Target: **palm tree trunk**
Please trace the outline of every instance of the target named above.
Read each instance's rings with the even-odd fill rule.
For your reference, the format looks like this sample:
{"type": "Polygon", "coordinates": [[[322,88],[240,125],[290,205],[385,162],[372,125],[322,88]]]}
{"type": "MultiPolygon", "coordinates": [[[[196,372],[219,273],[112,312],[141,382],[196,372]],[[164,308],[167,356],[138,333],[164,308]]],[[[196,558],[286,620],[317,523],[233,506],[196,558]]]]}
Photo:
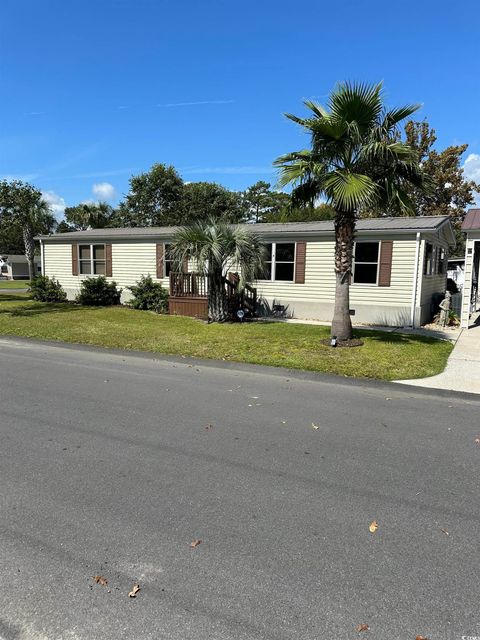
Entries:
{"type": "Polygon", "coordinates": [[[355,218],[353,212],[348,212],[336,211],[335,224],[335,262],[336,284],[334,315],[331,330],[332,336],[336,336],[338,340],[348,340],[352,338],[352,327],[350,315],[349,292],[351,272],[352,272],[352,260],[355,226],[355,218]]]}
{"type": "Polygon", "coordinates": [[[25,255],[27,260],[29,273],[29,279],[31,280],[35,277],[34,266],[34,250],[35,250],[33,229],[27,221],[23,226],[22,231],[25,250],[25,255]]]}
{"type": "Polygon", "coordinates": [[[228,309],[227,298],[223,278],[222,269],[214,271],[208,275],[208,306],[209,320],[213,322],[225,322],[228,318],[228,309]]]}

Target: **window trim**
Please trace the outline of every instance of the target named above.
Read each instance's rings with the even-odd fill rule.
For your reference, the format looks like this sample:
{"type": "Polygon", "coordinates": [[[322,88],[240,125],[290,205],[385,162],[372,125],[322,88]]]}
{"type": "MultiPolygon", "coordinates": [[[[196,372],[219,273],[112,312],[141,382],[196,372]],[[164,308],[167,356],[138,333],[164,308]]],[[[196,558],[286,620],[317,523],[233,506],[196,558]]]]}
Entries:
{"type": "Polygon", "coordinates": [[[172,242],[164,242],[163,245],[163,278],[169,278],[169,273],[167,273],[167,263],[171,264],[170,265],[170,272],[172,271],[172,263],[174,263],[174,259],[167,258],[167,247],[171,246],[172,242]]]}
{"type": "Polygon", "coordinates": [[[423,261],[423,277],[429,278],[434,277],[445,276],[448,269],[448,262],[445,268],[445,263],[448,258],[448,251],[441,245],[425,240],[424,256],[423,261]],[[432,254],[430,267],[430,271],[428,274],[426,271],[427,247],[429,244],[432,248],[432,254]],[[440,265],[443,265],[441,272],[440,269],[440,265]],[[443,252],[443,258],[441,257],[443,252]]]}
{"type": "Polygon", "coordinates": [[[297,247],[297,241],[281,241],[279,242],[273,241],[264,244],[272,246],[272,251],[271,260],[265,260],[265,263],[271,265],[271,271],[270,278],[262,278],[258,281],[266,282],[295,283],[296,271],[297,247]],[[282,260],[278,261],[279,264],[293,264],[293,275],[291,280],[276,280],[276,266],[277,262],[276,258],[276,246],[282,244],[293,244],[294,248],[294,252],[293,261],[288,261],[282,260]]]}
{"type": "Polygon", "coordinates": [[[106,243],[95,243],[79,242],[77,245],[78,273],[78,276],[83,277],[93,277],[102,275],[106,278],[107,264],[107,256],[106,243]],[[104,251],[104,256],[103,260],[95,259],[94,254],[93,247],[103,247],[104,251]],[[90,255],[89,259],[82,259],[80,256],[80,247],[84,247],[89,246],[90,255]],[[103,263],[105,267],[105,273],[101,274],[99,273],[95,273],[95,263],[97,262],[103,263]],[[83,262],[90,262],[90,273],[81,273],[81,266],[83,262]]]}
{"type": "Polygon", "coordinates": [[[354,242],[353,252],[352,259],[352,279],[351,286],[372,287],[379,287],[380,262],[381,250],[381,240],[359,240],[354,242]],[[375,244],[375,242],[378,246],[377,257],[377,262],[369,261],[360,261],[359,264],[377,264],[376,279],[375,283],[365,283],[355,282],[355,270],[356,262],[355,258],[356,248],[357,244],[366,244],[364,243],[375,244]]]}

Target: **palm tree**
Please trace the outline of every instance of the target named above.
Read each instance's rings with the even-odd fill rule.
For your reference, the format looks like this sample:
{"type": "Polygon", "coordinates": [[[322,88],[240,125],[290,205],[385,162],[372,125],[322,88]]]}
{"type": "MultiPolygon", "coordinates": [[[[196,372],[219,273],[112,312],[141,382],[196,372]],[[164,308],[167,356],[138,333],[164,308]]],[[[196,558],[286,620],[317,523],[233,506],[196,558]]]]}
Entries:
{"type": "Polygon", "coordinates": [[[49,233],[56,225],[56,221],[47,202],[43,198],[32,204],[30,209],[24,213],[21,219],[23,241],[24,239],[25,255],[27,260],[30,280],[35,277],[34,259],[35,251],[35,243],[34,238],[37,233],[49,233]]]}
{"type": "Polygon", "coordinates": [[[210,218],[206,220],[200,220],[189,226],[181,227],[175,234],[171,248],[171,254],[177,264],[184,264],[185,260],[193,258],[197,269],[207,277],[208,287],[208,308],[210,321],[225,322],[228,318],[228,304],[224,279],[228,269],[235,268],[241,273],[240,286],[254,279],[261,273],[264,266],[264,248],[258,235],[242,226],[233,225],[210,218]]]}
{"type": "Polygon", "coordinates": [[[274,163],[280,170],[279,186],[293,184],[293,202],[312,203],[322,196],[334,210],[336,293],[332,332],[340,341],[352,338],[352,328],[349,311],[349,290],[356,219],[363,210],[388,204],[408,215],[415,214],[404,187],[411,183],[420,188],[423,183],[417,152],[399,140],[398,125],[418,109],[420,105],[411,105],[389,110],[385,107],[381,84],[341,83],[332,91],[326,107],[307,99],[304,103],[311,113],[306,119],[287,113],[289,119],[300,125],[311,138],[311,149],[294,152],[280,157],[274,163]]]}

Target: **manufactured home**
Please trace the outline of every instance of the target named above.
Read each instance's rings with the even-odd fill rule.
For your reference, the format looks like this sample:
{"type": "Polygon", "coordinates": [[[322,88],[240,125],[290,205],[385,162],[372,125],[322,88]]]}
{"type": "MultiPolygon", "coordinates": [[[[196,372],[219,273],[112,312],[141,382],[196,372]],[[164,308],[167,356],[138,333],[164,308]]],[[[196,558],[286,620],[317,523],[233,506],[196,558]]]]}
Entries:
{"type": "MultiPolygon", "coordinates": [[[[29,274],[28,263],[25,255],[17,254],[12,254],[6,255],[0,255],[0,279],[6,279],[11,280],[20,279],[29,279],[29,274]]],[[[41,272],[41,263],[40,256],[34,256],[34,265],[35,273],[40,274],[41,272]]]]}
{"type": "MultiPolygon", "coordinates": [[[[449,249],[456,243],[448,215],[424,217],[387,217],[358,220],[354,252],[354,261],[350,292],[351,314],[355,323],[398,326],[418,326],[430,320],[445,292],[449,249]]],[[[288,317],[329,321],[333,314],[335,286],[334,259],[334,227],[331,221],[292,223],[260,223],[249,227],[261,236],[266,246],[266,271],[263,278],[252,284],[256,288],[259,311],[279,311],[288,317]]],[[[71,300],[78,293],[82,279],[94,275],[104,275],[123,288],[122,301],[128,300],[127,286],[135,285],[141,275],[149,275],[171,288],[173,263],[169,256],[169,246],[176,231],[173,227],[99,229],[40,236],[42,268],[44,274],[58,279],[71,300]]],[[[190,305],[188,314],[202,316],[206,313],[206,289],[197,287],[191,294],[197,305],[190,305]]],[[[175,304],[177,290],[171,289],[171,305],[175,313],[182,313],[181,307],[175,304]]],[[[194,269],[191,264],[182,266],[185,273],[194,269]]]]}

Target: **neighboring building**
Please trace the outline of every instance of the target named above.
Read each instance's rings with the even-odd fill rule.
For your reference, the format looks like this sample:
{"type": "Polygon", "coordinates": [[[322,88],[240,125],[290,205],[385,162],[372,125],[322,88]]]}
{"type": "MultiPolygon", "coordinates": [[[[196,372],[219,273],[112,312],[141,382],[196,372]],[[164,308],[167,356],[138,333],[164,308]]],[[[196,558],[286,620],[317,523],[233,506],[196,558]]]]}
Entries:
{"type": "Polygon", "coordinates": [[[463,257],[453,257],[448,259],[447,277],[452,280],[456,284],[458,289],[460,290],[463,288],[464,280],[465,262],[465,258],[463,257]]]}
{"type": "MultiPolygon", "coordinates": [[[[29,274],[28,263],[25,255],[0,255],[0,279],[29,279],[29,274]]],[[[34,265],[36,273],[41,273],[41,261],[40,256],[35,256],[34,261],[34,265]]]]}
{"type": "Polygon", "coordinates": [[[466,235],[465,266],[461,320],[461,327],[468,328],[472,314],[480,310],[480,295],[479,290],[480,268],[480,208],[468,210],[462,226],[462,230],[466,235]]]}
{"type": "MultiPolygon", "coordinates": [[[[358,222],[354,255],[354,265],[350,292],[351,310],[355,322],[397,326],[420,325],[430,320],[446,290],[448,249],[456,243],[448,216],[363,219],[358,222]]],[[[334,227],[331,221],[293,223],[261,223],[250,228],[262,236],[268,248],[268,277],[254,283],[264,310],[282,306],[285,316],[330,321],[333,315],[335,288],[334,257],[334,227]]],[[[103,274],[123,288],[123,301],[129,298],[125,287],[135,284],[141,275],[150,274],[168,286],[172,263],[168,256],[168,247],[175,231],[173,227],[147,228],[99,229],[41,236],[43,273],[58,279],[71,299],[77,294],[82,279],[95,274],[103,274]]]]}

